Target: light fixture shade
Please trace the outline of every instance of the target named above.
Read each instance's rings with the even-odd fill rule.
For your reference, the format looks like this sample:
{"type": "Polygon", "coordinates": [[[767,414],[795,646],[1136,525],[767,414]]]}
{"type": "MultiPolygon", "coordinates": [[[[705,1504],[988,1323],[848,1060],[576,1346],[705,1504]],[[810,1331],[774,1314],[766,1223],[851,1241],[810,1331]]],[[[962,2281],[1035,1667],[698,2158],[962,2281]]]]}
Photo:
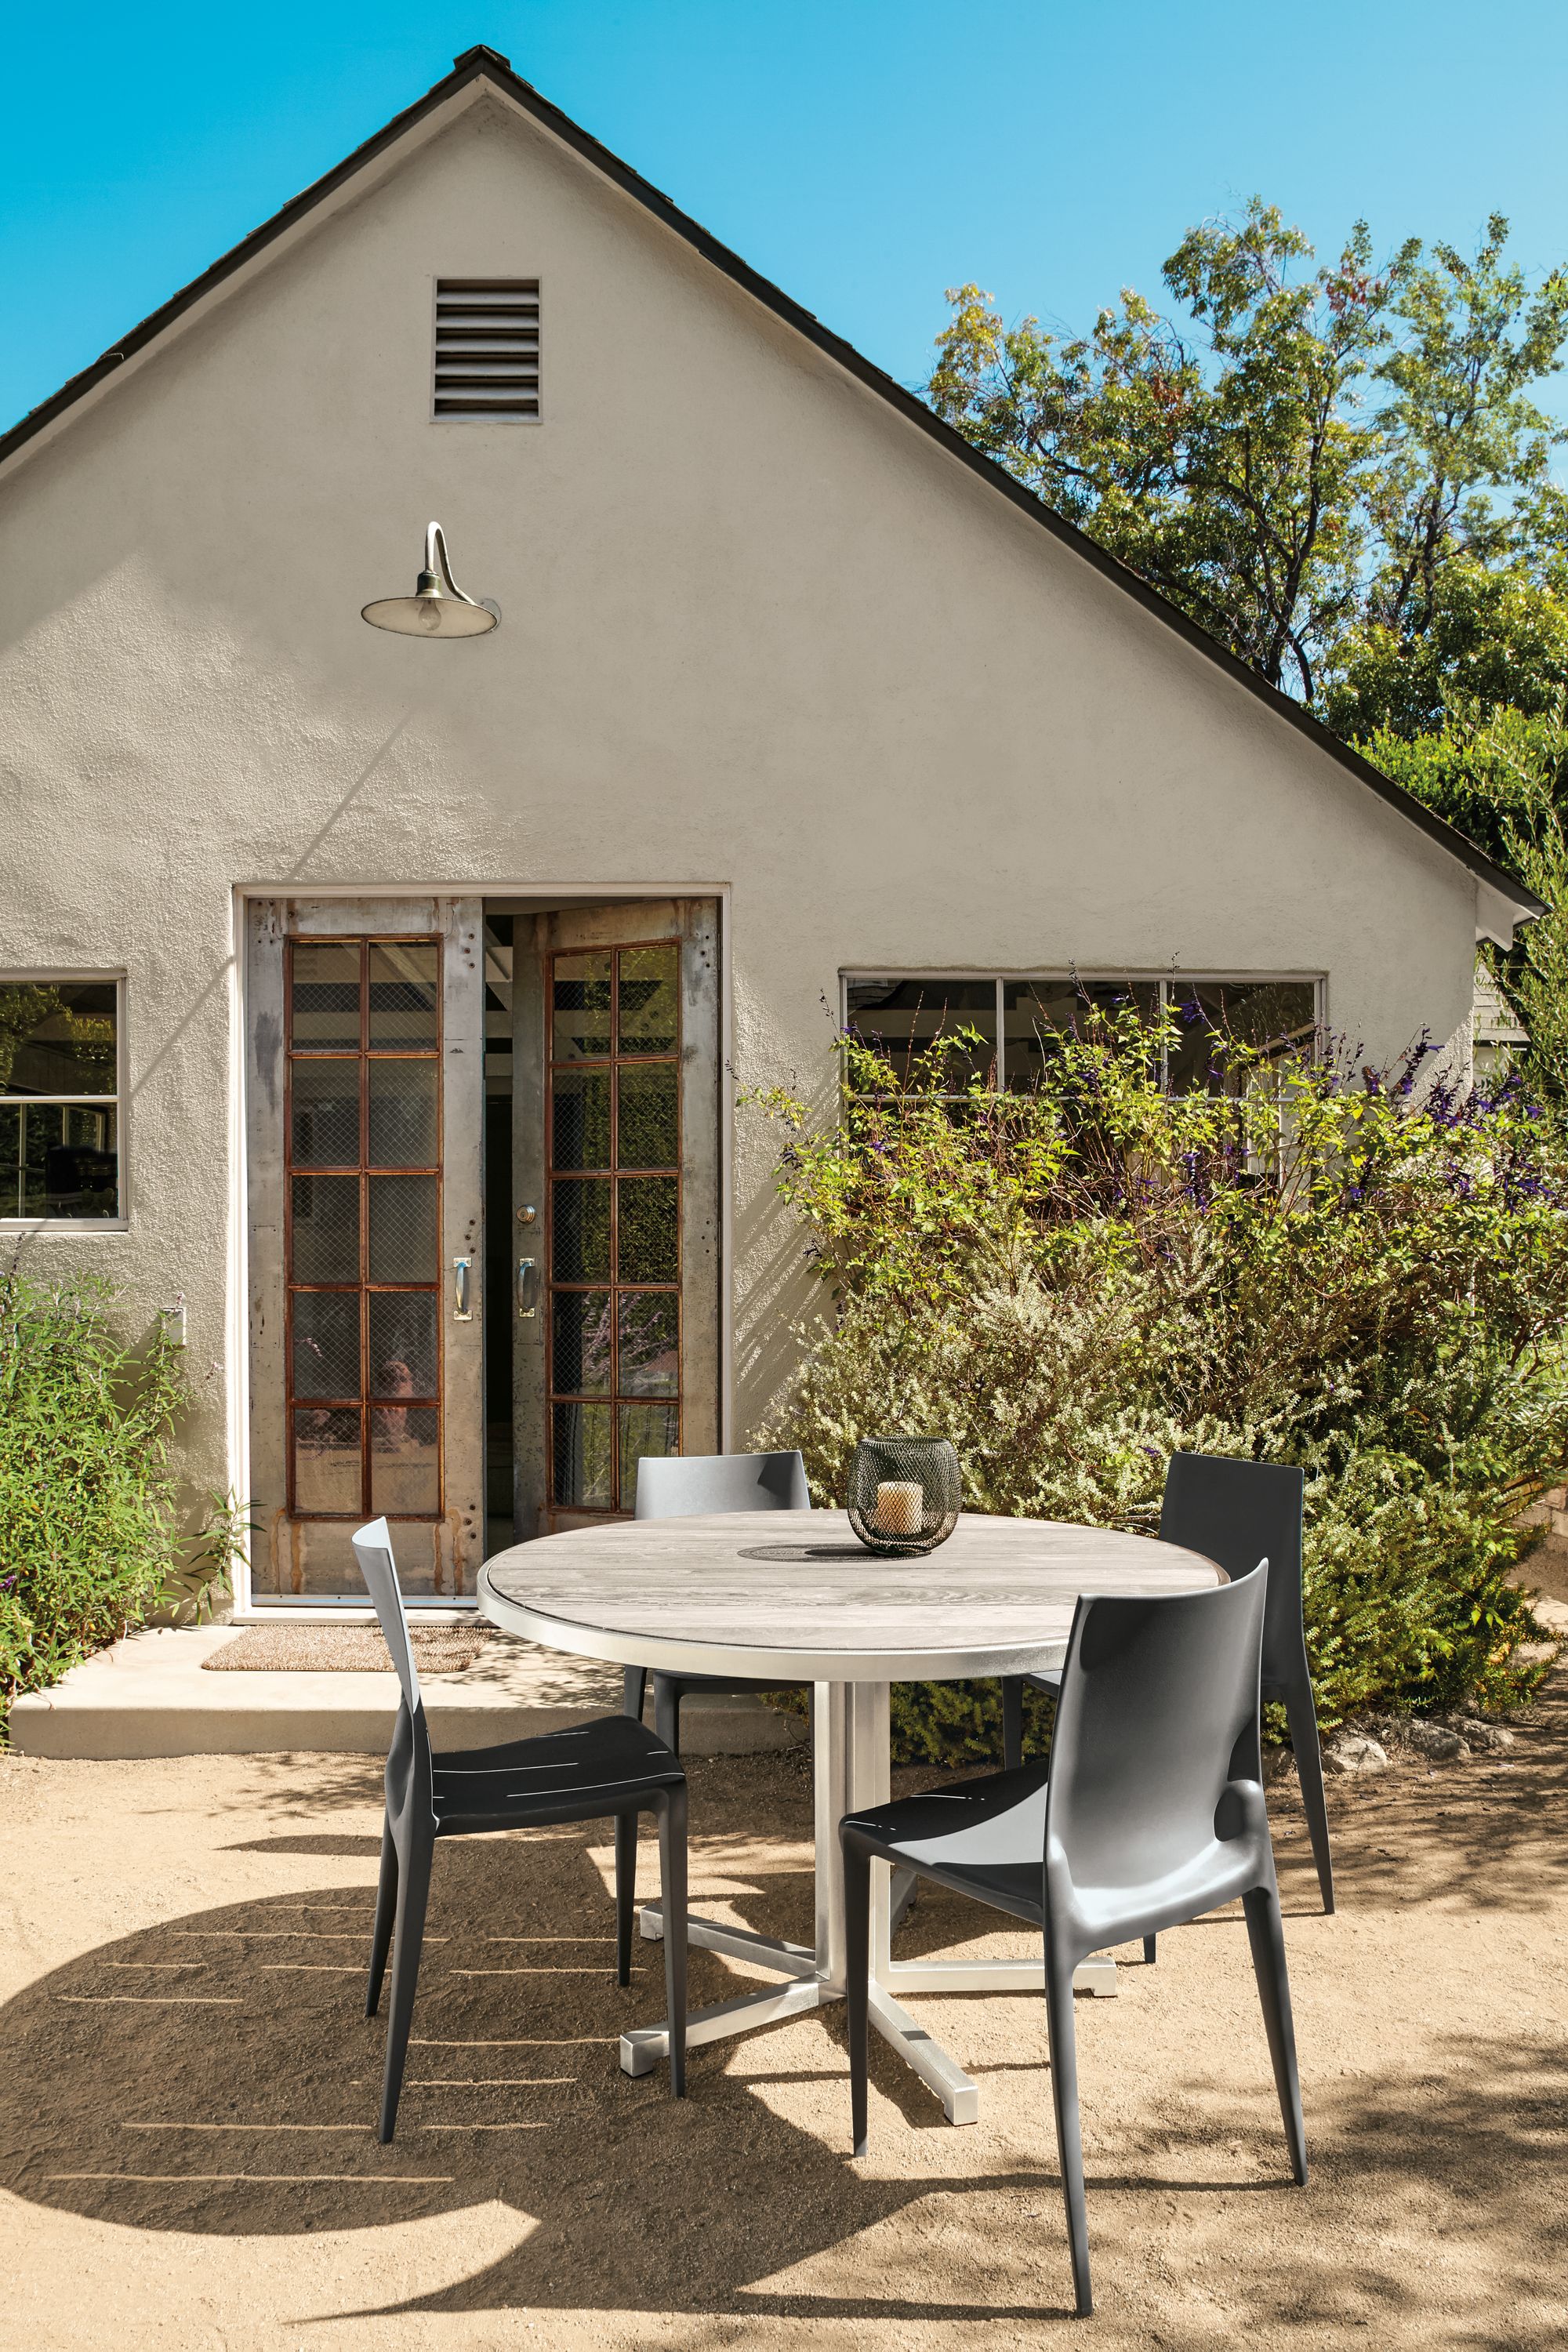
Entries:
{"type": "Polygon", "coordinates": [[[374,600],[362,609],[362,617],[373,626],[410,636],[447,638],[472,637],[490,633],[500,623],[500,608],[492,602],[480,603],[466,595],[453,580],[441,526],[433,520],[427,528],[425,566],[419,575],[414,595],[374,600]]]}

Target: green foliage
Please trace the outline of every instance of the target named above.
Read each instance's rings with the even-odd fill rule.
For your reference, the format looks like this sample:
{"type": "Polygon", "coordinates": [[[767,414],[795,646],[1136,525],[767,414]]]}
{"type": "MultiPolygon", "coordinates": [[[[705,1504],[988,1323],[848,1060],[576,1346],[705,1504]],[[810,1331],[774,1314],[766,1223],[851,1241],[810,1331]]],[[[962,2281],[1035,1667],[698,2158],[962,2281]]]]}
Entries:
{"type": "MultiPolygon", "coordinates": [[[[780,1091],[751,1097],[789,1128],[779,1189],[808,1223],[816,1269],[834,1295],[833,1315],[806,1334],[804,1368],[758,1433],[759,1443],[801,1445],[819,1500],[837,1499],[858,1437],[899,1427],[953,1441],[971,1509],[1153,1530],[1166,1460],[1178,1448],[1302,1464],[1308,1474],[1307,1613],[1313,1669],[1325,1726],[1373,1706],[1509,1706],[1529,1696],[1540,1671],[1521,1650],[1540,1633],[1509,1573],[1524,1548],[1518,1516],[1568,1465],[1568,1367],[1560,1336],[1568,1302],[1568,1163],[1557,1133],[1509,1085],[1495,1097],[1420,1084],[1422,1055],[1387,1079],[1225,1042],[1225,1093],[1172,1097],[1160,1090],[1149,1029],[1130,1013],[1062,1039],[1035,1092],[997,1096],[976,1080],[957,1110],[939,1098],[950,1065],[937,1053],[898,1071],[854,1037],[846,1041],[844,1118],[830,1129],[780,1091]]],[[[994,1693],[972,1685],[900,1701],[901,1753],[954,1759],[994,1752],[994,1693]]]]}
{"type": "Polygon", "coordinates": [[[86,1654],[113,1640],[165,1598],[183,1572],[175,1529],[171,1439],[184,1393],[180,1349],[160,1332],[142,1354],[133,1355],[111,1328],[107,1294],[98,1287],[46,1289],[27,1282],[14,1270],[0,1278],[0,1708],[20,1692],[47,1686],[86,1654]]]}
{"type": "Polygon", "coordinates": [[[1325,716],[1337,732],[1366,748],[1373,735],[1413,740],[1442,730],[1450,719],[1478,722],[1510,709],[1527,718],[1552,716],[1568,688],[1568,601],[1561,576],[1544,582],[1518,563],[1492,572],[1468,556],[1445,565],[1432,592],[1426,626],[1418,633],[1403,632],[1381,618],[1370,618],[1345,635],[1335,653],[1336,670],[1325,695],[1325,716]]]}

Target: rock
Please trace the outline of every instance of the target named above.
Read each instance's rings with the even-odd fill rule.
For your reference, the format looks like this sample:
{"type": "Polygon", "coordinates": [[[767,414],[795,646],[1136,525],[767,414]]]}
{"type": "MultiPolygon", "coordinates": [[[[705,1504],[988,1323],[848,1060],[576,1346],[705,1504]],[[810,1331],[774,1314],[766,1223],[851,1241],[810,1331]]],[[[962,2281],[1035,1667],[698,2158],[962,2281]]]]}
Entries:
{"type": "Polygon", "coordinates": [[[1513,1748],[1515,1742],[1512,1731],[1478,1717],[1450,1717],[1450,1726],[1469,1747],[1489,1754],[1505,1752],[1513,1748]]]}
{"type": "Polygon", "coordinates": [[[1364,1775],[1389,1769],[1389,1759],[1384,1747],[1376,1740],[1363,1735],[1343,1734],[1325,1749],[1323,1759],[1331,1770],[1342,1775],[1364,1775]]]}
{"type": "Polygon", "coordinates": [[[1466,1742],[1457,1731],[1445,1725],[1428,1719],[1412,1718],[1406,1734],[1410,1746],[1420,1755],[1430,1760],[1456,1760],[1468,1757],[1470,1751],[1466,1742]]]}
{"type": "Polygon", "coordinates": [[[1285,1779],[1294,1768],[1294,1753],[1289,1747],[1265,1748],[1262,1759],[1264,1782],[1270,1786],[1285,1779]]]}

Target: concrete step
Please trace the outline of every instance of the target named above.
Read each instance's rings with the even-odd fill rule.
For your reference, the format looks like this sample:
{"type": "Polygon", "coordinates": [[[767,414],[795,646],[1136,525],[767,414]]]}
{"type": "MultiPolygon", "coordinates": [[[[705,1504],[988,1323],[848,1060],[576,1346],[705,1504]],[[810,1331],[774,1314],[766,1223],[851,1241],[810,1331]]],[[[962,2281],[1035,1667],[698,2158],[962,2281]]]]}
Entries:
{"type": "MultiPolygon", "coordinates": [[[[205,1672],[203,1662],[236,1631],[228,1626],[139,1631],[77,1666],[51,1689],[21,1696],[11,1706],[11,1741],[20,1754],[98,1760],[198,1754],[316,1751],[385,1755],[397,1706],[397,1684],[393,1673],[205,1672]]],[[[433,1745],[438,1750],[473,1748],[556,1729],[621,1708],[621,1669],[510,1639],[497,1639],[460,1673],[421,1676],[433,1745]]],[[[804,1736],[804,1727],[744,1695],[693,1696],[682,1709],[681,1745],[691,1755],[745,1753],[788,1747],[804,1736]]]]}

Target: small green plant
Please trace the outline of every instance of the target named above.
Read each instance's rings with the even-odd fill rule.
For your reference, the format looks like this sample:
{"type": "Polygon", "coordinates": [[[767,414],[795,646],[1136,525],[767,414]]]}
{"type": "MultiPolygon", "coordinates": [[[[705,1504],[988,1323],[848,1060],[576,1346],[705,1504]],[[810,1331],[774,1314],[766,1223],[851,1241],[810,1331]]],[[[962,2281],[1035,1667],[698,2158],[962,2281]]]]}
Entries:
{"type": "Polygon", "coordinates": [[[247,1560],[250,1538],[257,1523],[252,1505],[240,1499],[232,1489],[215,1489],[208,1492],[206,1516],[185,1557],[169,1574],[157,1596],[159,1605],[200,1622],[209,1618],[219,1595],[235,1591],[237,1570],[247,1560]]]}
{"type": "Polygon", "coordinates": [[[181,1349],[160,1328],[142,1352],[131,1349],[111,1325],[110,1294],[104,1286],[46,1287],[27,1281],[14,1267],[0,1279],[0,1714],[18,1693],[51,1685],[76,1662],[141,1622],[181,1572],[170,1444],[185,1394],[181,1349]]]}
{"type": "MultiPolygon", "coordinates": [[[[837,1503],[859,1435],[902,1428],[952,1440],[973,1510],[1154,1529],[1165,1464],[1178,1448],[1302,1465],[1307,1474],[1306,1598],[1310,1651],[1324,1727],[1370,1708],[1518,1705],[1539,1682],[1541,1630],[1512,1573],[1531,1540],[1519,1517],[1568,1463],[1568,1147],[1510,1079],[1490,1093],[1430,1082],[1424,1046],[1391,1074],[1215,1042],[1224,1064],[1221,1091],[1172,1097],[1158,1083],[1160,1036],[1131,1011],[1060,1039],[1032,1092],[1002,1094],[978,1076],[955,1105],[945,1048],[898,1067],[855,1035],[840,1041],[846,1086],[837,1121],[777,1091],[749,1097],[788,1128],[779,1190],[804,1219],[830,1309],[802,1334],[803,1366],[756,1435],[760,1444],[801,1446],[818,1500],[837,1503]]],[[[901,1696],[894,1738],[908,1760],[964,1761],[995,1752],[995,1686],[977,1684],[901,1696]]]]}

